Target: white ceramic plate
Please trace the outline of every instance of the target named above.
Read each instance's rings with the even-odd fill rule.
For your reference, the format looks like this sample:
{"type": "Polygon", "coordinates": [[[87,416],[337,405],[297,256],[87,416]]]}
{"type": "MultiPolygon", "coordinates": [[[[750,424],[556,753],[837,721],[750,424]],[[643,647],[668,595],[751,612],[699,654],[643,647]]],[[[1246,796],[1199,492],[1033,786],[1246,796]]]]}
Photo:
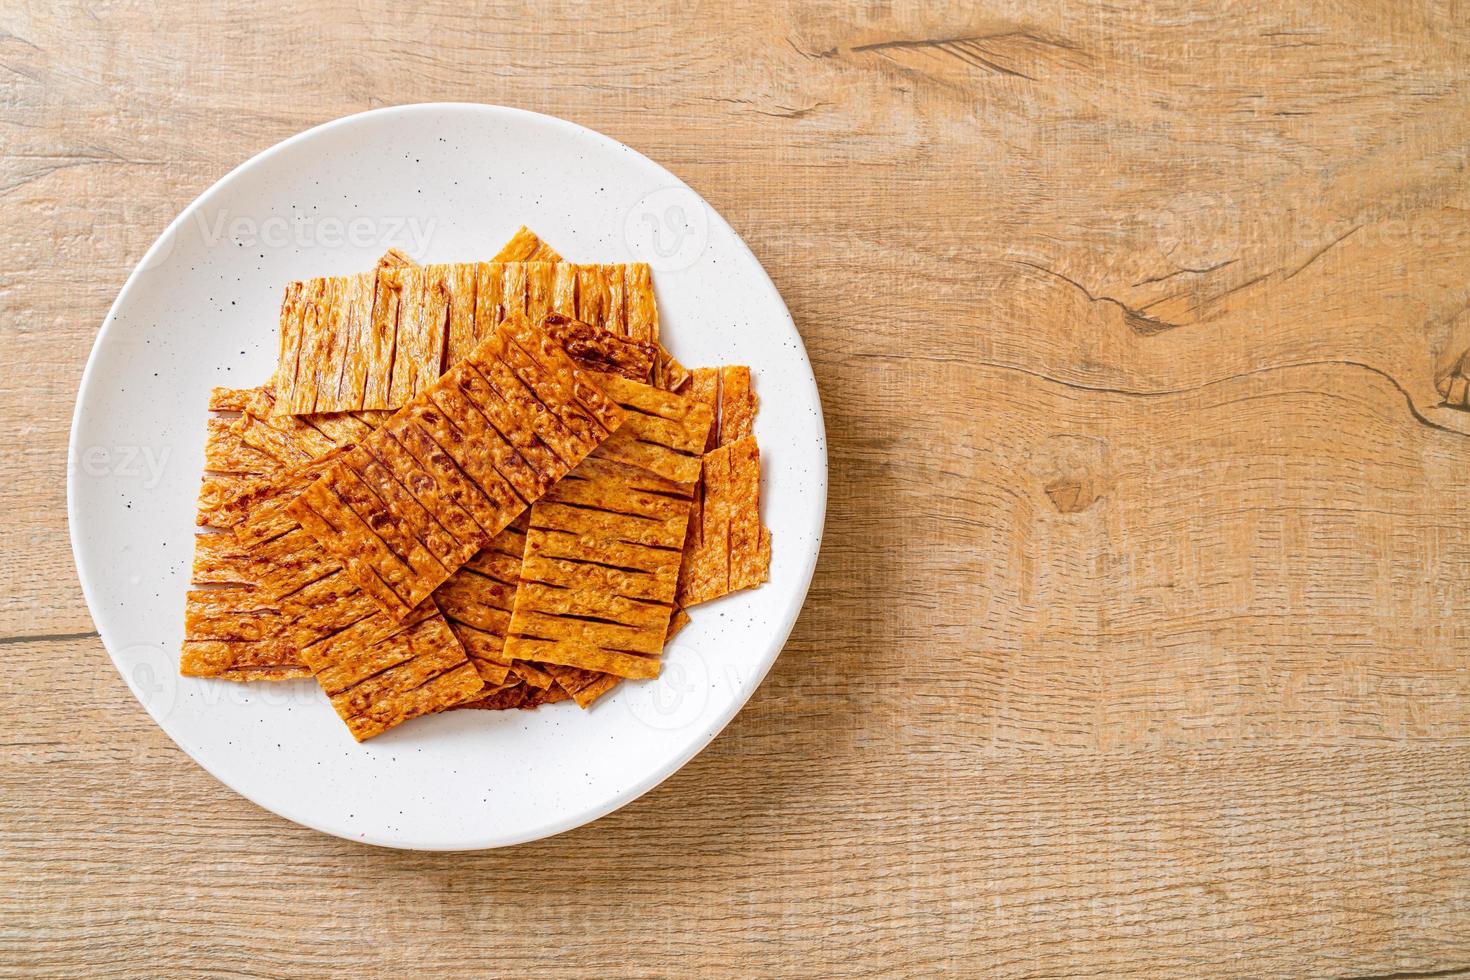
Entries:
{"type": "Polygon", "coordinates": [[[104,644],[138,699],[181,748],[232,789],[289,820],[349,839],[413,849],[469,849],[508,845],[562,832],[612,811],[651,789],[707,745],[749,698],[781,650],[802,605],[817,557],[826,499],[826,449],[818,392],[801,340],[775,287],[741,239],[699,196],[666,170],[615,140],[562,120],[500,107],[438,103],[387,109],[341,119],[291,138],[238,167],[187,208],[164,232],[126,282],[102,327],[81,383],[70,442],[68,499],[72,542],[82,587],[104,644]],[[763,515],[775,543],[769,584],[692,609],[693,623],[673,642],[658,680],[627,684],[586,712],[567,702],[533,711],[456,711],[416,720],[362,745],[355,743],[312,681],[246,685],[178,677],[177,664],[209,390],[214,385],[250,386],[266,380],[274,369],[279,301],[289,279],[364,271],[391,245],[427,262],[486,259],[524,222],[571,261],[652,262],[665,342],[685,364],[749,363],[762,404],[755,429],[763,453],[763,515]]]}

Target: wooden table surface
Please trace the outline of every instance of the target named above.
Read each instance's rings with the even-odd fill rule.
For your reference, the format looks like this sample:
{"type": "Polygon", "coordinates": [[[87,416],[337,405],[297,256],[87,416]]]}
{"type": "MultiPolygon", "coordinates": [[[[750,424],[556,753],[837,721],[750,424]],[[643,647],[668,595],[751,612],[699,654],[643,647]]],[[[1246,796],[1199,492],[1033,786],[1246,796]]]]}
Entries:
{"type": "Polygon", "coordinates": [[[1470,423],[1459,359],[1470,346],[1470,6],[1452,0],[1242,3],[990,3],[963,11],[874,3],[509,4],[233,3],[185,16],[133,0],[22,3],[0,11],[0,379],[3,413],[0,795],[0,970],[45,974],[401,974],[471,968],[523,974],[1437,976],[1470,966],[1470,423]],[[430,100],[485,101],[548,111],[623,140],[686,178],[745,238],[784,294],[809,349],[826,407],[832,472],[827,538],[806,609],[779,663],[746,709],[702,755],[646,798],[578,832],[505,851],[457,855],[382,851],[321,836],[257,809],[198,768],[151,722],[109,664],[76,584],[64,512],[66,435],[81,370],[105,311],[141,254],[178,210],[241,160],[310,125],[374,106],[430,100]]]}

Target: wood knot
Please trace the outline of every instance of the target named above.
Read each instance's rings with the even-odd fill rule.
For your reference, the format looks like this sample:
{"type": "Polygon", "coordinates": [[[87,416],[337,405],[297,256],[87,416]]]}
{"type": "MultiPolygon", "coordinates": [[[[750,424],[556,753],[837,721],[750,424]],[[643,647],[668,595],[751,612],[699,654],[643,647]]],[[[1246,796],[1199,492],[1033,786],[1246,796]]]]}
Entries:
{"type": "Polygon", "coordinates": [[[1100,439],[1058,433],[1045,441],[1033,456],[1042,489],[1060,514],[1076,514],[1091,508],[1103,494],[1106,485],[1107,459],[1106,445],[1100,439]]]}
{"type": "Polygon", "coordinates": [[[1470,351],[1463,351],[1447,370],[1442,371],[1436,378],[1436,388],[1442,399],[1442,403],[1449,407],[1464,410],[1470,410],[1470,351]]]}
{"type": "Polygon", "coordinates": [[[1094,504],[1100,495],[1092,485],[1091,480],[1072,478],[1060,478],[1049,483],[1043,488],[1059,512],[1065,514],[1077,513],[1085,510],[1094,504]]]}
{"type": "Polygon", "coordinates": [[[1435,385],[1444,405],[1451,408],[1470,411],[1470,309],[1461,312],[1442,328],[1446,335],[1436,358],[1435,385]]]}

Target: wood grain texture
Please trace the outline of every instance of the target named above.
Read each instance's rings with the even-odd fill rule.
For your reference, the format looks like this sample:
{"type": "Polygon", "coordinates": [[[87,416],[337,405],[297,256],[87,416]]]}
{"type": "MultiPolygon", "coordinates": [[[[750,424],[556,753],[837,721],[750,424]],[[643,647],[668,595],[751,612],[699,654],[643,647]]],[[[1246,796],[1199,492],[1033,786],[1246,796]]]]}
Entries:
{"type": "Polygon", "coordinates": [[[0,17],[0,388],[5,400],[0,643],[8,662],[0,692],[0,971],[48,975],[389,974],[487,967],[508,974],[1371,976],[1450,975],[1470,965],[1470,418],[1463,384],[1470,340],[1470,6],[1455,0],[1272,3],[984,3],[976,5],[629,3],[607,7],[420,2],[389,12],[369,0],[234,3],[169,14],[135,0],[10,4],[0,17]],[[735,723],[683,772],[617,815],[550,841],[470,857],[388,853],[289,826],[222,788],[156,729],[107,663],[74,580],[64,521],[65,438],[81,368],[108,303],[153,238],[188,201],[242,159],[310,125],[377,105],[430,100],[492,101],[561,115],[630,143],[690,181],[744,236],[786,297],[811,353],[827,412],[832,471],[828,534],[808,605],[777,668],[735,723]]]}

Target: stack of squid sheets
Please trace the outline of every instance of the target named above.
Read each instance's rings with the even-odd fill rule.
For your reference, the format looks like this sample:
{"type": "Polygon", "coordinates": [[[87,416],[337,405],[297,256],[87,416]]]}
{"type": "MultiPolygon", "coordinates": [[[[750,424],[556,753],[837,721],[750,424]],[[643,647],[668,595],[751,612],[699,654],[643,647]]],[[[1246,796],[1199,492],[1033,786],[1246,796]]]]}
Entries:
{"type": "Polygon", "coordinates": [[[367,739],[414,717],[454,708],[528,708],[569,699],[585,709],[624,679],[656,678],[667,642],[690,620],[684,609],[766,581],[771,540],[759,517],[759,454],[752,431],[756,402],[746,367],[686,369],[662,347],[648,266],[570,264],[524,227],[490,262],[421,266],[392,251],[369,273],[291,283],[282,304],[280,358],[272,381],[254,389],[215,389],[210,404],[191,591],[187,596],[180,672],[188,676],[257,682],[314,676],[355,738],[367,739]]]}

